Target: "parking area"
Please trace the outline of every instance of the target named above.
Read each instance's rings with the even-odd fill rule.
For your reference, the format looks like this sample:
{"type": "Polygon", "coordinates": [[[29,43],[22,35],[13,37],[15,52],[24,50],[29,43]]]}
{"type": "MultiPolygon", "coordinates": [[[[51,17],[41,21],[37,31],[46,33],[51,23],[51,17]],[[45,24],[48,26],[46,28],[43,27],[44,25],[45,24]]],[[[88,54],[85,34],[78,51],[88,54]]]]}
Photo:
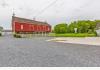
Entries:
{"type": "Polygon", "coordinates": [[[7,67],[9,66],[14,67],[18,66],[19,67],[56,67],[54,66],[61,67],[66,67],[71,66],[69,67],[73,66],[77,67],[82,66],[80,67],[89,66],[100,66],[100,46],[83,45],[73,44],[69,44],[53,42],[48,41],[46,40],[53,39],[52,37],[41,37],[25,38],[14,38],[10,35],[9,35],[7,36],[0,37],[0,66],[3,67],[7,66],[7,67]]]}

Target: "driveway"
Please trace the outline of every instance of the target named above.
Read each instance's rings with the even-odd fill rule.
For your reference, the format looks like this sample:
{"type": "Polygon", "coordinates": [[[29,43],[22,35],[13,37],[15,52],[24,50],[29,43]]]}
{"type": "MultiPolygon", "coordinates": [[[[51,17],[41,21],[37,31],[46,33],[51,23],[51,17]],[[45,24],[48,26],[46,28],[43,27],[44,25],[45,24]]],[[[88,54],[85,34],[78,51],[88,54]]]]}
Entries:
{"type": "Polygon", "coordinates": [[[17,39],[10,36],[5,36],[0,38],[0,66],[3,67],[9,67],[7,66],[13,67],[17,67],[15,66],[22,67],[72,67],[72,66],[76,67],[93,66],[93,67],[100,66],[100,46],[81,45],[72,44],[68,44],[53,42],[52,42],[45,41],[53,38],[49,37],[39,37],[29,38],[25,38],[17,39]]]}

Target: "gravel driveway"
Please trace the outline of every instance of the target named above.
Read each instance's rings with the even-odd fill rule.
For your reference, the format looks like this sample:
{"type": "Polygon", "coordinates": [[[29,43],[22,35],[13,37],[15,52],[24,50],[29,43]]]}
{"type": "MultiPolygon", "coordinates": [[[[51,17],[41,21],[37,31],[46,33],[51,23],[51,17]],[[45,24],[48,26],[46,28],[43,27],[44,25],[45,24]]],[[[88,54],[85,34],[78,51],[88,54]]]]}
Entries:
{"type": "Polygon", "coordinates": [[[100,46],[95,46],[83,45],[67,44],[62,43],[50,42],[49,42],[45,40],[51,39],[53,38],[47,37],[41,37],[27,38],[17,39],[10,36],[5,36],[7,37],[1,37],[0,40],[0,66],[3,67],[9,67],[7,66],[13,67],[17,67],[15,66],[22,67],[56,67],[54,66],[59,67],[72,67],[72,66],[76,67],[93,66],[93,67],[100,66],[100,46]]]}

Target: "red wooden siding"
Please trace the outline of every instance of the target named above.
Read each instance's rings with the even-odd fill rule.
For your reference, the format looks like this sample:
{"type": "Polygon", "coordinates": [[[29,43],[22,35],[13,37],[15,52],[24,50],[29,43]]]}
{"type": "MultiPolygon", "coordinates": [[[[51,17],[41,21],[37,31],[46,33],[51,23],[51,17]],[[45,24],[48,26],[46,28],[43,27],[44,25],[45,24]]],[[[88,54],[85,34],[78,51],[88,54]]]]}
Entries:
{"type": "Polygon", "coordinates": [[[15,22],[13,25],[13,32],[15,29],[15,32],[51,32],[51,27],[46,25],[39,25],[35,24],[23,23],[15,22]],[[23,29],[21,29],[21,26],[23,26],[23,29]]]}
{"type": "Polygon", "coordinates": [[[15,32],[51,32],[51,26],[45,22],[41,22],[33,20],[23,18],[15,17],[13,15],[12,20],[12,31],[15,32]]]}

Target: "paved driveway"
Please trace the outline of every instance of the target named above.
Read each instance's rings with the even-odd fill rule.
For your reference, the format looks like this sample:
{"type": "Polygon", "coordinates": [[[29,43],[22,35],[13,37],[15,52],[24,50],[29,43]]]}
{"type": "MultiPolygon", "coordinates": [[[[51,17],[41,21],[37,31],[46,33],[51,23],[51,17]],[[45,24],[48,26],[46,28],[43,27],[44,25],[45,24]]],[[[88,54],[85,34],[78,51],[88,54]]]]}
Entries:
{"type": "Polygon", "coordinates": [[[24,67],[35,67],[33,66],[38,67],[53,67],[57,66],[58,67],[75,66],[75,67],[80,66],[100,66],[100,46],[91,46],[83,45],[67,44],[51,42],[46,41],[46,40],[51,39],[53,38],[47,37],[37,37],[26,39],[25,38],[21,39],[17,39],[10,36],[5,36],[7,37],[1,37],[0,40],[0,66],[10,66],[17,67],[15,66],[24,67]]]}

